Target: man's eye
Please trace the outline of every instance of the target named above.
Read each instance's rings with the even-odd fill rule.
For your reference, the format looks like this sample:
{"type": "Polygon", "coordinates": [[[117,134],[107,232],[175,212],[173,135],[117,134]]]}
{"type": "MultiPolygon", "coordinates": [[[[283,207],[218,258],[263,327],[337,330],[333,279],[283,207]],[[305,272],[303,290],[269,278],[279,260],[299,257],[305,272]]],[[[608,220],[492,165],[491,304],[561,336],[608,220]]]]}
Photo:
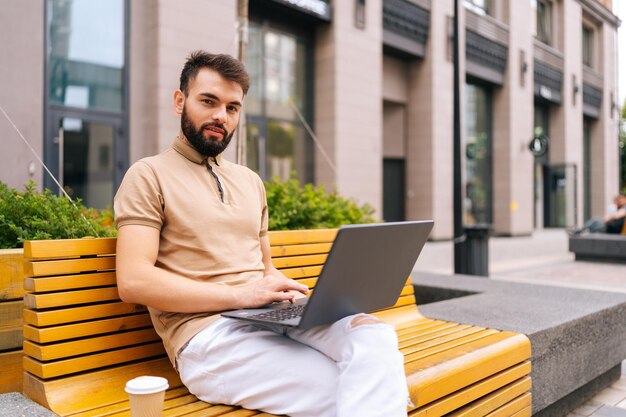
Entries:
{"type": "Polygon", "coordinates": [[[208,104],[212,104],[213,102],[213,100],[209,99],[205,99],[201,100],[203,103],[208,104]]]}
{"type": "Polygon", "coordinates": [[[227,108],[230,112],[234,112],[235,113],[239,111],[239,108],[235,106],[230,106],[227,108]]]}

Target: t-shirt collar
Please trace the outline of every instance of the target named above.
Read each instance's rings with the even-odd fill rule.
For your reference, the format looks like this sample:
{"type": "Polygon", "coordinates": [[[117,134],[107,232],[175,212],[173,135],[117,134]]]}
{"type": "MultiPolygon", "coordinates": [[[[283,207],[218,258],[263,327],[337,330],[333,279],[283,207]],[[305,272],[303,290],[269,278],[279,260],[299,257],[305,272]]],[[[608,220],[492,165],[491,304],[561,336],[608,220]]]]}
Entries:
{"type": "MultiPolygon", "coordinates": [[[[172,148],[189,160],[197,164],[202,164],[206,157],[201,154],[192,146],[186,143],[177,135],[173,143],[172,148]]],[[[222,155],[220,154],[215,157],[216,158],[211,158],[219,165],[222,161],[222,155]]]]}

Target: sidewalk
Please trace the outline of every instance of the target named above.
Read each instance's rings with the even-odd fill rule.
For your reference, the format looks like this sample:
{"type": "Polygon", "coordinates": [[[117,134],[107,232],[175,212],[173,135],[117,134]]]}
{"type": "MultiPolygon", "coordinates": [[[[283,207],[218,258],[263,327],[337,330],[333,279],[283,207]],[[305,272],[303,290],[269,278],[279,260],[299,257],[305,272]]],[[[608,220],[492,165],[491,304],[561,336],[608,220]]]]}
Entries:
{"type": "MultiPolygon", "coordinates": [[[[492,237],[489,242],[489,265],[490,279],[549,285],[626,293],[626,264],[616,264],[575,261],[572,253],[568,252],[568,236],[562,229],[536,230],[531,237],[492,237]]],[[[566,417],[626,417],[626,360],[622,365],[622,377],[612,385],[599,393],[591,400],[566,417]]],[[[444,242],[428,242],[416,264],[412,276],[419,275],[420,271],[444,274],[453,274],[453,245],[451,241],[444,242]]]]}

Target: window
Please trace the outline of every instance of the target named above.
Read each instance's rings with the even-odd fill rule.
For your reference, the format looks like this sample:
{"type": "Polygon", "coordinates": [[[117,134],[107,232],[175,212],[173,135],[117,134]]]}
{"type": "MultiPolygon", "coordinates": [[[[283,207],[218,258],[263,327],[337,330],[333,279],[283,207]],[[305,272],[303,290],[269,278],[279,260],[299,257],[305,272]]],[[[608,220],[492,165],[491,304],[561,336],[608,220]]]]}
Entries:
{"type": "Polygon", "coordinates": [[[583,25],[582,36],[582,52],[583,64],[589,67],[593,67],[593,29],[583,25]]]}
{"type": "Polygon", "coordinates": [[[467,9],[472,11],[477,14],[482,15],[488,15],[493,16],[493,0],[464,0],[464,5],[467,9]]]}
{"type": "Polygon", "coordinates": [[[548,0],[536,0],[536,35],[537,39],[546,44],[551,45],[552,43],[552,3],[548,0]]]}
{"type": "Polygon", "coordinates": [[[311,123],[311,113],[309,105],[311,94],[311,41],[305,37],[288,30],[275,28],[267,22],[259,23],[252,21],[250,25],[250,34],[248,56],[248,68],[251,78],[251,86],[247,99],[247,165],[266,179],[278,177],[284,180],[294,177],[302,182],[313,182],[312,162],[312,143],[304,126],[304,121],[311,123]]]}
{"type": "Polygon", "coordinates": [[[466,121],[464,144],[465,156],[464,160],[465,168],[464,187],[465,191],[464,206],[464,224],[483,224],[492,222],[492,159],[491,155],[492,149],[491,125],[492,119],[491,89],[486,86],[468,83],[465,87],[466,99],[466,121]]]}
{"type": "Polygon", "coordinates": [[[79,108],[86,108],[120,112],[124,110],[123,89],[125,62],[125,4],[123,0],[75,0],[71,1],[61,0],[50,0],[48,4],[48,31],[49,37],[48,60],[49,70],[48,87],[50,103],[79,108]]]}

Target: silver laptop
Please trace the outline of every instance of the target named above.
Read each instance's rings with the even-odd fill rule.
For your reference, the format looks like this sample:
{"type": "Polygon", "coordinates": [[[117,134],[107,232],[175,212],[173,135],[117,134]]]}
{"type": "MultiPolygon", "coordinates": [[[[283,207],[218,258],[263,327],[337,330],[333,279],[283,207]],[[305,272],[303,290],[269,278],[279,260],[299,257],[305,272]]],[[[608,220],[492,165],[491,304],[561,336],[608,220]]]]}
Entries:
{"type": "Polygon", "coordinates": [[[283,332],[290,328],[307,329],[318,325],[329,324],[349,315],[386,308],[395,304],[433,227],[433,220],[427,220],[342,226],[338,232],[311,296],[297,299],[293,304],[288,302],[274,303],[261,308],[236,310],[222,313],[222,316],[246,320],[278,332],[283,332]]]}

